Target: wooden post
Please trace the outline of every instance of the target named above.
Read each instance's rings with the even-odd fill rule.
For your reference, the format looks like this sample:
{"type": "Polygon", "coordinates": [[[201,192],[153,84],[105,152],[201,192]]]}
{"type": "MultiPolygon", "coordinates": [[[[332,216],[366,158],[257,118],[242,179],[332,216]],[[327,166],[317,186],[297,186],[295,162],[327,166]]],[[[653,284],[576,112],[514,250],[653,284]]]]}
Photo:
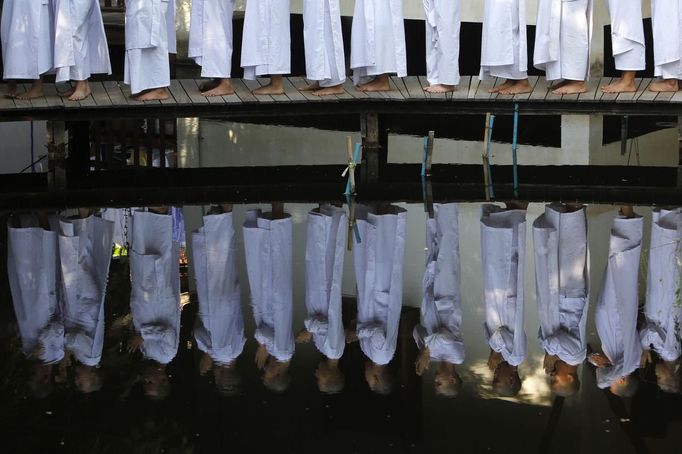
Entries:
{"type": "Polygon", "coordinates": [[[677,185],[678,187],[682,188],[682,115],[678,119],[678,155],[679,153],[678,162],[677,185]]]}
{"type": "Polygon", "coordinates": [[[84,179],[90,171],[92,163],[90,157],[94,154],[91,149],[90,130],[90,122],[86,121],[80,121],[76,122],[68,122],[67,127],[69,135],[69,151],[67,161],[68,179],[72,184],[74,180],[84,179]]]}
{"type": "Polygon", "coordinates": [[[425,169],[425,176],[431,176],[432,161],[433,153],[435,138],[435,131],[429,131],[428,134],[425,161],[424,165],[425,169]]]}
{"type": "Polygon", "coordinates": [[[380,177],[380,170],[387,164],[388,144],[388,130],[382,127],[379,115],[376,113],[368,113],[366,114],[361,114],[361,129],[363,146],[362,167],[362,172],[363,180],[370,182],[377,182],[380,177]]]}
{"type": "Polygon", "coordinates": [[[489,140],[490,120],[491,114],[487,112],[485,119],[485,124],[483,146],[482,160],[483,162],[483,173],[484,179],[485,195],[486,201],[490,201],[490,193],[489,189],[490,185],[489,174],[489,165],[487,153],[488,142],[489,140]]]}
{"type": "Polygon", "coordinates": [[[47,121],[47,128],[48,165],[48,188],[50,191],[57,190],[66,190],[66,172],[65,161],[66,157],[65,142],[65,123],[62,121],[47,121]]]}

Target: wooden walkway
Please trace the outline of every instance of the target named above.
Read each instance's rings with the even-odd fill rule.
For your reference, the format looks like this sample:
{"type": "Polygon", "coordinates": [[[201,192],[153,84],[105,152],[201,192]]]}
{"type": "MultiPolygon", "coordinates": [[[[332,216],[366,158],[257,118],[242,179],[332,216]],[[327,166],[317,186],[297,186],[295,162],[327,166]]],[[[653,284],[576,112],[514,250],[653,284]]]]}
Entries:
{"type": "Polygon", "coordinates": [[[682,115],[682,92],[670,93],[655,93],[647,90],[652,79],[637,79],[638,90],[634,93],[612,94],[601,93],[600,86],[610,83],[611,77],[591,80],[587,92],[579,95],[554,95],[548,88],[547,81],[541,77],[530,77],[533,92],[514,96],[490,94],[489,89],[504,81],[500,80],[482,82],[475,76],[464,76],[455,93],[441,94],[430,94],[423,91],[428,84],[425,77],[410,76],[405,78],[391,77],[392,91],[381,93],[361,93],[347,80],[343,94],[325,97],[318,97],[300,89],[307,83],[303,77],[285,77],[285,95],[254,95],[252,91],[267,83],[267,78],[254,81],[234,79],[235,94],[216,98],[206,98],[199,93],[198,86],[201,80],[188,79],[172,81],[169,91],[171,95],[168,100],[143,102],[132,100],[128,86],[116,81],[96,82],[91,83],[93,95],[80,102],[72,102],[60,97],[58,92],[67,90],[67,86],[58,87],[53,84],[46,84],[44,97],[28,101],[5,98],[6,86],[0,84],[0,121],[44,119],[75,120],[88,120],[127,117],[218,117],[361,113],[366,112],[389,113],[450,114],[511,113],[514,103],[519,103],[522,114],[594,113],[633,115],[682,115]]]}

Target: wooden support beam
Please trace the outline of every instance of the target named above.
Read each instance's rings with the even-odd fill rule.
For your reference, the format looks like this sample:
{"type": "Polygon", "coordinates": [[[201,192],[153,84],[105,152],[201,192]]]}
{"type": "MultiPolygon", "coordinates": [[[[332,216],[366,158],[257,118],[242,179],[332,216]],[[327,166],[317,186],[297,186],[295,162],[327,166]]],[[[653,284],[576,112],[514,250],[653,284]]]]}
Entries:
{"type": "Polygon", "coordinates": [[[388,147],[388,131],[383,124],[381,117],[378,113],[373,112],[369,113],[361,114],[361,131],[363,147],[362,166],[362,177],[364,181],[371,182],[379,181],[381,169],[385,167],[387,163],[388,147]]]}
{"type": "Polygon", "coordinates": [[[89,174],[92,163],[90,157],[95,154],[91,148],[90,122],[83,121],[77,122],[68,122],[66,126],[69,134],[69,149],[68,156],[66,160],[68,180],[70,181],[83,179],[89,174]]]}
{"type": "Polygon", "coordinates": [[[679,155],[678,160],[678,164],[677,185],[678,187],[682,188],[682,116],[678,116],[678,153],[679,155]]]}
{"type": "Polygon", "coordinates": [[[48,165],[48,190],[50,191],[67,189],[66,178],[66,167],[65,162],[66,158],[65,139],[65,122],[61,121],[48,121],[47,126],[48,165]]]}

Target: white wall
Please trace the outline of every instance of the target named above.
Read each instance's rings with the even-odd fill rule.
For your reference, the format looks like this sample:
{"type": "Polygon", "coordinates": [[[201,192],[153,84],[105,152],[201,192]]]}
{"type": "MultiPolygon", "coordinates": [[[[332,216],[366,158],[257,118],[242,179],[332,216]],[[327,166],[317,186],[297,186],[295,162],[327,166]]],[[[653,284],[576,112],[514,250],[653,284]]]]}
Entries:
{"type": "MultiPolygon", "coordinates": [[[[11,138],[11,140],[4,140],[0,148],[0,173],[17,173],[31,164],[31,122],[0,122],[0,137],[5,138],[11,138]]],[[[33,122],[33,150],[34,162],[41,156],[47,154],[46,143],[46,129],[45,122],[33,122]]],[[[35,169],[38,172],[46,171],[47,166],[46,161],[41,165],[37,165],[35,169]]],[[[30,168],[25,172],[31,172],[30,168]]]]}

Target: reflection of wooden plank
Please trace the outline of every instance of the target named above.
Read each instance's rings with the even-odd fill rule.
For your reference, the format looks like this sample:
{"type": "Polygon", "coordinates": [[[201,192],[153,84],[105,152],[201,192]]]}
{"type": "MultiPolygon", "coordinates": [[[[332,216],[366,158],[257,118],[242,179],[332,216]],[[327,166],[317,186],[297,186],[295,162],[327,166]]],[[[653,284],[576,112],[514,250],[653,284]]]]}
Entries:
{"type": "Polygon", "coordinates": [[[289,78],[285,77],[283,81],[285,93],[291,102],[305,102],[306,100],[305,96],[303,96],[293,84],[289,78]]]}
{"type": "Polygon", "coordinates": [[[111,100],[108,95],[102,83],[100,82],[91,82],[90,85],[92,93],[93,98],[98,107],[110,107],[112,104],[111,100]]]}
{"type": "Polygon", "coordinates": [[[189,97],[184,89],[178,80],[171,80],[171,83],[169,89],[174,99],[176,104],[183,105],[188,105],[192,104],[191,98],[189,97]]]}
{"type": "Polygon", "coordinates": [[[128,101],[121,90],[118,82],[114,81],[106,81],[102,83],[108,95],[114,106],[121,106],[128,105],[128,101]]]}
{"type": "MultiPolygon", "coordinates": [[[[63,107],[64,103],[62,97],[58,93],[55,84],[45,84],[44,89],[44,93],[48,106],[53,107],[63,107]]],[[[109,105],[111,104],[109,100],[109,105]]]]}
{"type": "Polygon", "coordinates": [[[640,78],[636,78],[635,81],[635,92],[619,93],[616,99],[616,102],[633,102],[641,85],[643,80],[640,78]]]}
{"type": "Polygon", "coordinates": [[[600,80],[599,78],[591,78],[587,83],[587,91],[578,95],[578,101],[591,101],[595,100],[600,88],[599,84],[600,80]]]}
{"type": "Polygon", "coordinates": [[[455,90],[451,95],[451,99],[456,100],[462,100],[467,98],[469,89],[469,86],[471,82],[471,76],[462,76],[459,84],[455,89],[455,90]]]}
{"type": "Polygon", "coordinates": [[[275,102],[271,95],[259,95],[254,93],[255,89],[256,90],[262,87],[259,82],[255,80],[249,80],[243,79],[242,81],[247,88],[247,89],[251,91],[253,96],[255,97],[258,102],[265,103],[271,103],[275,102]]]}
{"type": "Polygon", "coordinates": [[[243,103],[255,103],[260,102],[256,98],[251,92],[241,79],[233,79],[232,83],[236,93],[243,103]]]}

